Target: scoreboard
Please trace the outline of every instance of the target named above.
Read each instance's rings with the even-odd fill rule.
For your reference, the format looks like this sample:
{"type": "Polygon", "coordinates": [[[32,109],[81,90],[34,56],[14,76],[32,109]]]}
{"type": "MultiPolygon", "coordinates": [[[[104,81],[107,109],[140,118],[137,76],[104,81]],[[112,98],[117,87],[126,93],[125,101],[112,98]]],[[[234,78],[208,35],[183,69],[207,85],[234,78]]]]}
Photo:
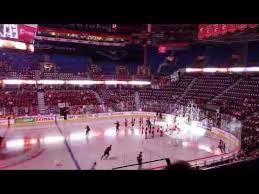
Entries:
{"type": "Polygon", "coordinates": [[[0,24],[0,47],[5,48],[11,48],[16,49],[33,51],[34,49],[33,44],[34,40],[37,30],[37,25],[31,24],[0,24]]]}

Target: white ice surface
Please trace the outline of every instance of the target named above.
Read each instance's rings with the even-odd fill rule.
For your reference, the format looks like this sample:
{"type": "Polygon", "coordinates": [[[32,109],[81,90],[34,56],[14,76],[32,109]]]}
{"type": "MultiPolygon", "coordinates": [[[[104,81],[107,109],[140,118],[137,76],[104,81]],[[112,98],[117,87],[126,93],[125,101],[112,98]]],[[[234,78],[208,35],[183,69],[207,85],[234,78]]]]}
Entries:
{"type": "MultiPolygon", "coordinates": [[[[72,122],[68,121],[59,123],[60,129],[62,130],[63,136],[59,131],[55,124],[44,124],[28,126],[13,127],[7,132],[6,141],[14,139],[21,139],[25,137],[37,138],[41,140],[41,145],[44,151],[37,157],[19,164],[5,168],[6,169],[77,169],[65,144],[65,137],[74,157],[81,169],[90,169],[94,161],[97,162],[96,169],[113,169],[111,168],[137,163],[136,158],[139,152],[143,151],[143,161],[148,161],[163,158],[169,158],[173,161],[178,160],[190,160],[214,155],[213,150],[218,146],[218,139],[210,139],[206,137],[194,137],[187,134],[183,135],[180,134],[166,135],[160,138],[158,134],[154,139],[150,138],[145,140],[139,129],[138,117],[133,131],[130,126],[126,129],[124,126],[124,119],[118,119],[121,124],[119,134],[116,133],[114,124],[117,119],[106,119],[91,121],[84,121],[72,122]],[[108,145],[112,145],[112,149],[110,153],[110,157],[106,160],[99,160],[105,149],[108,145]],[[89,125],[91,130],[88,139],[85,135],[85,125],[89,125]],[[212,150],[212,152],[204,151],[204,147],[212,150]]],[[[147,164],[145,168],[157,166],[161,165],[161,163],[147,164]]],[[[0,133],[4,130],[0,128],[0,133]]]]}

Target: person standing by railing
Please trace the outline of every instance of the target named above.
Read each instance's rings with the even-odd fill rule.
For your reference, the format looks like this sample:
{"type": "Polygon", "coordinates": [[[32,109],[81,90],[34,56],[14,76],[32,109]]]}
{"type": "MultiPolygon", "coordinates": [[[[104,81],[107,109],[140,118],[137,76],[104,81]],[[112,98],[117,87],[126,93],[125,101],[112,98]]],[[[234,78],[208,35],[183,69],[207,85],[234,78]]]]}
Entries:
{"type": "Polygon", "coordinates": [[[91,168],[91,170],[96,170],[96,166],[97,164],[98,163],[94,162],[91,168]]]}
{"type": "Polygon", "coordinates": [[[142,160],[143,160],[142,156],[142,152],[141,151],[137,157],[138,166],[138,170],[141,170],[142,168],[142,160]]]}

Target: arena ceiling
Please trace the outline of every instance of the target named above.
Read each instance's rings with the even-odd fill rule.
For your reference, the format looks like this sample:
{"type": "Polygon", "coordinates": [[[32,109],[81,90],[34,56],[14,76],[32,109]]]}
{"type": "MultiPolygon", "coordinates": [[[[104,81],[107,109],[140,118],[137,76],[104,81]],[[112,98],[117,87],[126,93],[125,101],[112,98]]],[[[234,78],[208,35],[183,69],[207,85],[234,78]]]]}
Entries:
{"type": "Polygon", "coordinates": [[[43,24],[39,26],[45,26],[57,28],[77,30],[83,31],[87,31],[102,32],[114,34],[125,34],[130,35],[136,38],[149,38],[158,42],[169,42],[173,41],[180,42],[191,42],[195,39],[197,32],[198,24],[151,24],[151,32],[149,35],[147,32],[147,24],[116,24],[116,31],[113,30],[111,24],[43,24]]]}
{"type": "Polygon", "coordinates": [[[201,41],[197,39],[198,24],[151,24],[151,33],[147,33],[147,24],[116,24],[116,30],[112,30],[112,24],[42,24],[39,26],[44,26],[49,27],[66,29],[83,31],[90,32],[96,32],[114,34],[118,34],[129,35],[136,39],[150,39],[154,44],[163,43],[181,42],[195,44],[228,44],[244,42],[253,41],[259,41],[259,28],[255,29],[247,30],[243,32],[239,32],[225,35],[201,41]]]}

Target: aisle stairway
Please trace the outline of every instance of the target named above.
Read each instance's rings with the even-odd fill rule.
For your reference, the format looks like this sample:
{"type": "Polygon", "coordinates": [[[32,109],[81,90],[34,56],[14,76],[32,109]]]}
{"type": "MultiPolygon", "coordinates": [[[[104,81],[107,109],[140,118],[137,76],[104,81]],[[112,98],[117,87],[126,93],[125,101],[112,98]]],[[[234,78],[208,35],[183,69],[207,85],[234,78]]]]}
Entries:
{"type": "Polygon", "coordinates": [[[99,104],[103,104],[104,103],[99,94],[99,93],[93,90],[92,90],[99,104]]]}
{"type": "Polygon", "coordinates": [[[37,93],[38,101],[38,105],[40,114],[42,115],[46,114],[46,110],[44,96],[44,92],[42,91],[38,91],[37,93]]]}
{"type": "Polygon", "coordinates": [[[177,99],[175,104],[181,103],[180,102],[188,91],[193,85],[196,81],[198,78],[194,78],[185,90],[179,98],[177,99]]]}
{"type": "Polygon", "coordinates": [[[140,101],[139,92],[137,91],[136,90],[134,94],[135,98],[134,96],[136,108],[137,111],[141,110],[140,109],[140,101]]]}
{"type": "Polygon", "coordinates": [[[241,78],[239,79],[235,82],[235,83],[231,85],[218,95],[211,99],[209,103],[209,104],[213,102],[214,101],[215,101],[226,93],[231,89],[238,85],[243,79],[241,78]]]}

